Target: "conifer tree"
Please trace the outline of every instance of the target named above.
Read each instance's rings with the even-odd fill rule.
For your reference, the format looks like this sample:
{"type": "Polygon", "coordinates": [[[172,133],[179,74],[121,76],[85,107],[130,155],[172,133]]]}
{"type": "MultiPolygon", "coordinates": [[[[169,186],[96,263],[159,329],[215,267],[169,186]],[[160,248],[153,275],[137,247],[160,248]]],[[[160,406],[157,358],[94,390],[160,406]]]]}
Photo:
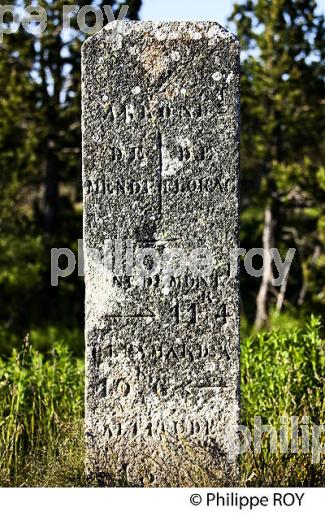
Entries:
{"type": "MultiPolygon", "coordinates": [[[[271,264],[267,265],[257,294],[255,324],[258,329],[267,323],[271,301],[281,310],[285,302],[290,302],[294,306],[303,304],[309,292],[309,302],[320,308],[324,287],[317,291],[311,284],[312,272],[316,272],[324,261],[321,251],[324,240],[323,202],[324,198],[324,104],[322,98],[324,91],[324,17],[319,14],[316,1],[310,0],[249,0],[235,6],[231,19],[234,23],[243,48],[242,79],[242,178],[243,238],[261,241],[265,250],[276,247],[284,254],[289,247],[297,247],[297,252],[289,278],[279,290],[271,285],[273,272],[271,264]],[[258,228],[258,234],[250,233],[258,228]]],[[[321,286],[325,278],[317,280],[321,286]]]]}

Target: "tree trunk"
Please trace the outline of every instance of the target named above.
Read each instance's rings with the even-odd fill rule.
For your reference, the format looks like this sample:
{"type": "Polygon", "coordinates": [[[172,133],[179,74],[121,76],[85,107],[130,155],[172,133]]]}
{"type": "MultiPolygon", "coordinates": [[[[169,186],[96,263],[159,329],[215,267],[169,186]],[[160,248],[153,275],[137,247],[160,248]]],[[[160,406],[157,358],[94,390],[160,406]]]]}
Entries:
{"type": "Polygon", "coordinates": [[[47,144],[46,165],[44,204],[44,218],[45,228],[47,232],[52,233],[56,232],[58,221],[59,186],[58,168],[54,146],[54,140],[50,138],[47,144]]]}
{"type": "MultiPolygon", "coordinates": [[[[306,273],[303,273],[303,282],[302,287],[299,294],[298,301],[298,305],[301,306],[304,304],[305,297],[307,293],[308,285],[306,273]]],[[[317,245],[314,250],[312,258],[310,264],[309,271],[311,271],[315,265],[321,253],[321,247],[317,245]]]]}
{"type": "Polygon", "coordinates": [[[281,311],[283,306],[287,285],[290,269],[291,265],[291,263],[284,274],[284,277],[281,286],[280,290],[277,297],[276,310],[279,315],[281,311]]]}
{"type": "Polygon", "coordinates": [[[274,227],[271,208],[268,205],[265,210],[264,219],[263,239],[264,259],[264,267],[262,280],[256,301],[257,308],[256,309],[255,328],[258,330],[262,328],[267,322],[268,318],[268,294],[269,284],[272,279],[272,262],[270,250],[273,244],[273,233],[274,227]]]}

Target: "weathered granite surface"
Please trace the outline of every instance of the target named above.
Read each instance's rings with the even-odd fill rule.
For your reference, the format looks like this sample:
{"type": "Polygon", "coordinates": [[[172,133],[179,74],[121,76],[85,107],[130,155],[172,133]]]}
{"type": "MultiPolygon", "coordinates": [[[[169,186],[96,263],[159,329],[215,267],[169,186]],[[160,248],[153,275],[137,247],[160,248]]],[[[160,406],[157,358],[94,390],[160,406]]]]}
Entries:
{"type": "Polygon", "coordinates": [[[207,22],[189,23],[122,22],[117,35],[114,22],[85,42],[82,53],[84,228],[86,271],[86,348],[87,370],[86,410],[87,467],[89,474],[100,477],[111,475],[113,481],[136,485],[166,486],[229,484],[235,473],[235,465],[229,462],[227,454],[235,449],[239,406],[239,276],[230,277],[229,252],[238,246],[239,208],[239,46],[236,38],[216,23],[207,22]],[[186,268],[166,274],[166,258],[173,257],[172,266],[180,267],[175,250],[182,251],[186,259],[197,248],[209,249],[214,263],[208,274],[186,268]],[[134,259],[143,260],[141,269],[133,269],[134,259]]]}

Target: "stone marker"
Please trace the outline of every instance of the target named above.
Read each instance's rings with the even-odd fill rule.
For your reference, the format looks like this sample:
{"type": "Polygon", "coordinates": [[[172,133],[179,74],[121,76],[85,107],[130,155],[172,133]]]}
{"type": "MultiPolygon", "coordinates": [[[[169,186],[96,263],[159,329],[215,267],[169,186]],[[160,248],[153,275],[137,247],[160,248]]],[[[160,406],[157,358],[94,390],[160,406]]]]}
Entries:
{"type": "Polygon", "coordinates": [[[86,414],[87,470],[89,474],[114,485],[178,486],[230,484],[236,475],[236,465],[231,457],[236,449],[239,406],[239,275],[230,271],[230,252],[238,247],[239,213],[239,46],[237,38],[216,23],[206,22],[151,23],[141,22],[113,22],[85,42],[82,53],[83,97],[83,163],[86,296],[86,351],[87,365],[86,414]]]}

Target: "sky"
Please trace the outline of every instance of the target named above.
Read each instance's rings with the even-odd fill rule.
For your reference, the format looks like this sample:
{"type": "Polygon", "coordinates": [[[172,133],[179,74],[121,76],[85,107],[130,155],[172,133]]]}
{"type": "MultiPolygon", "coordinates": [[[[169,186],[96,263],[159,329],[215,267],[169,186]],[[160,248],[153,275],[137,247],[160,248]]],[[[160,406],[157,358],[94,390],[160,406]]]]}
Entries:
{"type": "Polygon", "coordinates": [[[140,14],[141,20],[164,21],[198,21],[207,20],[216,21],[224,25],[226,24],[226,19],[231,13],[234,0],[142,0],[142,8],[140,14]]]}
{"type": "MultiPolygon", "coordinates": [[[[200,21],[205,20],[210,21],[216,21],[222,25],[230,27],[226,20],[231,13],[235,0],[142,0],[143,5],[140,14],[140,19],[146,21],[200,21]]],[[[318,0],[318,8],[325,14],[325,0],[318,0]]],[[[237,0],[237,3],[241,3],[241,0],[237,0]]]]}

